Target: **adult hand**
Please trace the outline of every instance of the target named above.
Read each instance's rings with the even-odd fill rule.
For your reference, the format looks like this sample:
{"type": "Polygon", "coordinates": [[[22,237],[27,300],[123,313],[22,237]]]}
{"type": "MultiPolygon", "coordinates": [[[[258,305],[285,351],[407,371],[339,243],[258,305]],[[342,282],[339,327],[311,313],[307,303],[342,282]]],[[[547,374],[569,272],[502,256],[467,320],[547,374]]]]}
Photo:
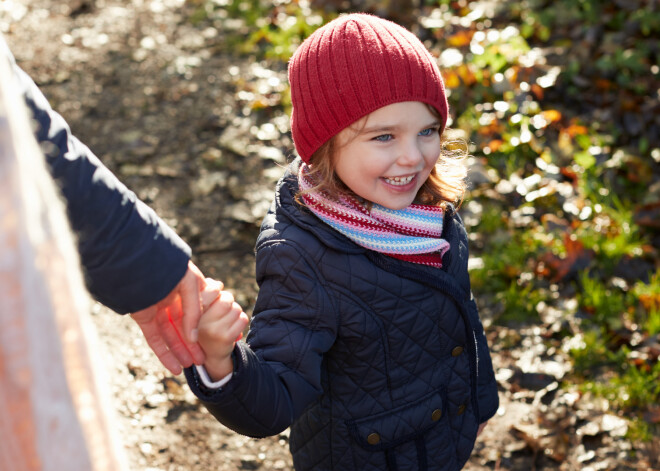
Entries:
{"type": "MultiPolygon", "coordinates": [[[[202,273],[193,263],[189,262],[187,271],[181,280],[168,296],[156,304],[131,315],[142,331],[148,344],[165,367],[172,373],[176,375],[181,373],[183,367],[188,367],[194,364],[203,364],[206,356],[197,341],[198,335],[197,327],[202,311],[200,292],[206,288],[207,283],[202,273]]],[[[218,281],[219,285],[218,292],[223,289],[222,283],[218,281]]]]}

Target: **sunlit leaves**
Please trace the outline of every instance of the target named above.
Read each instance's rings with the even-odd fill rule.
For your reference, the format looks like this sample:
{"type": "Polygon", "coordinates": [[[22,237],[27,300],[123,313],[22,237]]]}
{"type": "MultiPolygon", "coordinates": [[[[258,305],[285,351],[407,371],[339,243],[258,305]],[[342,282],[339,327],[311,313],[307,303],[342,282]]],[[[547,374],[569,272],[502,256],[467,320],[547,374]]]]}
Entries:
{"type": "MultiPolygon", "coordinates": [[[[499,197],[496,203],[481,197],[482,215],[474,230],[483,235],[478,268],[471,271],[476,290],[494,292],[498,322],[536,319],[533,300],[542,299],[544,282],[577,289],[581,313],[595,329],[581,349],[572,351],[578,369],[589,369],[589,360],[601,357],[605,364],[622,365],[630,351],[633,356],[645,350],[630,344],[624,352],[606,333],[638,327],[642,337],[660,332],[660,318],[651,293],[638,296],[629,291],[628,283],[609,283],[622,260],[634,260],[647,255],[648,235],[634,221],[651,221],[652,209],[642,209],[635,204],[654,173],[647,158],[617,149],[624,131],[640,134],[638,112],[642,108],[635,95],[650,92],[637,77],[650,68],[645,50],[613,45],[612,53],[592,57],[568,56],[564,67],[546,65],[544,57],[526,43],[550,41],[568,51],[574,45],[569,38],[551,37],[552,27],[566,28],[583,17],[591,24],[598,22],[602,7],[587,0],[566,6],[566,12],[558,8],[535,11],[517,7],[524,20],[519,30],[509,29],[506,41],[501,41],[506,27],[499,32],[476,25],[444,35],[448,45],[462,53],[465,61],[443,68],[458,126],[469,131],[476,154],[484,156],[500,178],[493,186],[499,197]],[[616,129],[615,120],[588,120],[579,115],[584,105],[620,107],[623,130],[616,129]],[[543,244],[536,246],[523,245],[524,234],[532,235],[543,244]],[[590,82],[585,77],[585,66],[599,71],[590,82]],[[511,204],[503,217],[502,196],[511,204]],[[533,279],[524,278],[532,265],[533,279]],[[506,234],[509,244],[499,243],[506,234]],[[633,92],[621,91],[621,85],[633,92]],[[535,208],[525,210],[530,202],[535,208]]],[[[616,402],[619,407],[635,407],[657,398],[657,392],[644,396],[650,377],[638,365],[621,372],[618,385],[612,389],[631,399],[616,402]]],[[[649,149],[651,139],[640,139],[639,149],[649,149]]],[[[605,389],[594,386],[594,391],[604,394],[605,389]]],[[[650,365],[657,364],[657,358],[649,357],[650,365]]],[[[660,203],[659,197],[649,200],[660,203]]]]}
{"type": "Polygon", "coordinates": [[[260,58],[267,58],[285,62],[305,38],[331,17],[311,10],[308,2],[285,0],[274,2],[267,2],[263,0],[195,0],[199,5],[189,18],[194,25],[207,21],[213,23],[220,22],[225,30],[234,31],[227,40],[229,46],[243,54],[254,55],[260,58]]]}
{"type": "Polygon", "coordinates": [[[505,70],[513,64],[517,63],[518,58],[529,51],[529,47],[524,38],[521,37],[518,30],[511,25],[501,32],[497,30],[491,30],[487,32],[481,31],[476,31],[469,46],[473,56],[471,62],[479,68],[488,68],[492,74],[498,73],[505,70]]]}
{"type": "MultiPolygon", "coordinates": [[[[652,336],[656,336],[660,334],[660,273],[656,272],[651,277],[648,283],[641,281],[637,282],[630,291],[631,294],[637,302],[636,307],[636,318],[644,327],[647,333],[652,336]]],[[[659,350],[656,354],[660,354],[659,350]]]]}

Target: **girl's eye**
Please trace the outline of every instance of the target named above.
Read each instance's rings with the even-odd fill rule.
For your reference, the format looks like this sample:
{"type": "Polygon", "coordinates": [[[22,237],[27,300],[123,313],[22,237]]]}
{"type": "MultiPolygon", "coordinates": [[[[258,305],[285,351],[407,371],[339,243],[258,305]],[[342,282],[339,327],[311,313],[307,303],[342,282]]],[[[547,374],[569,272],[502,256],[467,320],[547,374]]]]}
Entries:
{"type": "Polygon", "coordinates": [[[392,139],[394,137],[390,134],[382,134],[384,135],[380,135],[373,138],[373,140],[381,142],[386,142],[392,139]]]}
{"type": "Polygon", "coordinates": [[[428,128],[421,131],[419,133],[420,136],[429,136],[433,134],[435,132],[437,132],[437,129],[433,127],[429,128],[428,128]]]}

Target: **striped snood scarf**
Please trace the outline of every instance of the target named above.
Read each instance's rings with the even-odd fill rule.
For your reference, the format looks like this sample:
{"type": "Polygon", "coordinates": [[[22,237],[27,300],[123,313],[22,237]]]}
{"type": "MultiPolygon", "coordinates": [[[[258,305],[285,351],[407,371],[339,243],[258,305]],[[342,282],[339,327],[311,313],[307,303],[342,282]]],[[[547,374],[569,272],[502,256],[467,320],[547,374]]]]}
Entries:
{"type": "Polygon", "coordinates": [[[308,208],[318,217],[327,224],[362,247],[399,259],[438,268],[442,267],[442,257],[449,248],[449,243],[441,237],[443,229],[444,209],[437,206],[414,204],[400,210],[392,210],[374,203],[370,209],[355,198],[345,194],[332,196],[322,191],[310,191],[315,185],[307,164],[302,163],[298,176],[302,199],[308,208]]]}

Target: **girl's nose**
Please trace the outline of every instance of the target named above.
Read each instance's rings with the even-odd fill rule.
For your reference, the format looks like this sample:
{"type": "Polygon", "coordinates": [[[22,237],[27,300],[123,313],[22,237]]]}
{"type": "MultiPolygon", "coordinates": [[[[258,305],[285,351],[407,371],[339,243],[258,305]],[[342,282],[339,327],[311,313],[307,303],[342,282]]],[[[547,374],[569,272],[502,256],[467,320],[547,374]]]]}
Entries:
{"type": "Polygon", "coordinates": [[[401,147],[398,160],[399,165],[404,166],[417,166],[423,159],[423,155],[422,150],[419,144],[415,138],[409,142],[405,142],[401,147]]]}

